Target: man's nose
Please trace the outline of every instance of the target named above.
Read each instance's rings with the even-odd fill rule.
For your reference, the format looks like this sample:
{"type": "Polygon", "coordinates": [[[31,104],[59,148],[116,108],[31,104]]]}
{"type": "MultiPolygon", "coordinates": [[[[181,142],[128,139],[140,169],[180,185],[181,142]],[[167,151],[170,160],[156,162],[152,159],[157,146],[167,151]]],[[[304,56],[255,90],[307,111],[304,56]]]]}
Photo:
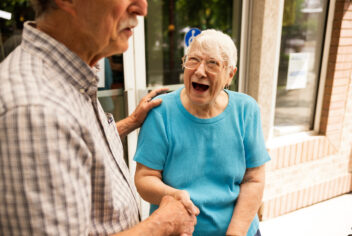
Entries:
{"type": "Polygon", "coordinates": [[[129,8],[129,12],[130,14],[134,14],[142,16],[146,16],[147,14],[147,9],[148,5],[147,0],[135,0],[129,8]]]}

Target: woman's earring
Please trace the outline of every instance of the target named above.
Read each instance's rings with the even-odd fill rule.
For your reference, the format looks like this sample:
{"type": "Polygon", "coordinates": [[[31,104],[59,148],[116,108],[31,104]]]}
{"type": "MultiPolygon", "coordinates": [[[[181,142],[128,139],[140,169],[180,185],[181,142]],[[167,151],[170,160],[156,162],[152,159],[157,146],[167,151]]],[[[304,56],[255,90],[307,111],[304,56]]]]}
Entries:
{"type": "Polygon", "coordinates": [[[227,89],[228,90],[230,86],[228,85],[229,84],[225,85],[224,89],[227,89]]]}

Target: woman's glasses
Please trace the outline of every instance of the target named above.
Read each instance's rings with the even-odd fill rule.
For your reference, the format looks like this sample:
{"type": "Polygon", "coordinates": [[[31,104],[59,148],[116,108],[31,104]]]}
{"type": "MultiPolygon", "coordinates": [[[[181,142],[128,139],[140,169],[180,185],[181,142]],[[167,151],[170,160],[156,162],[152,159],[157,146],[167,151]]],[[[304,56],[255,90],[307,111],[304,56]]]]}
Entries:
{"type": "Polygon", "coordinates": [[[214,74],[220,72],[221,68],[221,61],[214,59],[204,59],[194,56],[190,56],[188,57],[184,57],[183,60],[183,66],[188,69],[195,69],[199,67],[204,60],[205,63],[204,65],[206,73],[207,72],[212,73],[214,74]]]}

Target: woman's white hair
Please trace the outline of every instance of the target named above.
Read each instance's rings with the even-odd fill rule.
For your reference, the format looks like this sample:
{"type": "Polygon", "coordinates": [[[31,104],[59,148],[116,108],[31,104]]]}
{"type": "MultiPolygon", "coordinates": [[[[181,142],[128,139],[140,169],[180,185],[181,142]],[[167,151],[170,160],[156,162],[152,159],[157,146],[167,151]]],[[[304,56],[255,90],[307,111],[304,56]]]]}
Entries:
{"type": "Polygon", "coordinates": [[[208,29],[201,32],[201,34],[197,35],[187,49],[185,57],[192,49],[192,47],[196,45],[201,48],[201,50],[209,51],[211,48],[212,52],[214,50],[219,53],[223,61],[227,62],[227,66],[235,68],[237,63],[237,49],[231,37],[224,33],[220,31],[212,29],[208,29]]]}

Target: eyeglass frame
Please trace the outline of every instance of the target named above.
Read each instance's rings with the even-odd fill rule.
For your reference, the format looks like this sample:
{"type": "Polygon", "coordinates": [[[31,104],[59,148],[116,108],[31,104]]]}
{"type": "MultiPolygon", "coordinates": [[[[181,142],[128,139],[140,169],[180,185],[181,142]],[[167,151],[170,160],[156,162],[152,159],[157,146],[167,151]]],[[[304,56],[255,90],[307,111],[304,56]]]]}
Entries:
{"type": "Polygon", "coordinates": [[[188,55],[186,55],[182,57],[182,64],[183,68],[192,69],[190,70],[196,69],[201,65],[203,61],[205,61],[205,65],[204,66],[205,70],[207,73],[216,74],[220,72],[221,71],[221,67],[223,67],[225,68],[230,66],[224,64],[225,60],[220,60],[212,59],[215,61],[219,62],[219,64],[222,63],[222,65],[219,65],[219,71],[209,71],[207,64],[207,60],[212,60],[209,58],[207,59],[201,58],[194,56],[196,58],[200,59],[199,64],[193,68],[185,66],[188,55]]]}

